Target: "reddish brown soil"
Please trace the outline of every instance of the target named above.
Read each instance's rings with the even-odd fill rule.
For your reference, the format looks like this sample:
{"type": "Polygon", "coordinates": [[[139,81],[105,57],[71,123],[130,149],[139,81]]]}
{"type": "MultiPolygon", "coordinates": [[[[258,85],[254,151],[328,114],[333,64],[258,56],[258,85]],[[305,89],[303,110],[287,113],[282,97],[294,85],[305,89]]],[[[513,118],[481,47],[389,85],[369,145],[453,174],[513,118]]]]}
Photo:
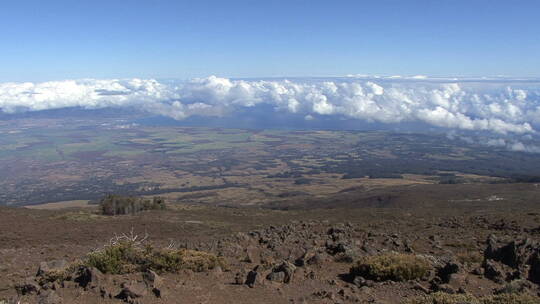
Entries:
{"type": "MultiPolygon", "coordinates": [[[[423,294],[418,285],[429,288],[428,282],[383,282],[369,288],[359,288],[346,279],[351,263],[336,261],[336,257],[330,256],[320,265],[298,268],[293,282],[289,284],[272,282],[262,279],[254,288],[233,284],[237,273],[246,273],[261,261],[245,262],[245,249],[251,246],[263,251],[256,238],[239,237],[238,232],[262,231],[266,228],[293,224],[293,239],[316,230],[323,237],[328,229],[346,223],[353,233],[349,237],[352,244],[360,244],[368,239],[376,251],[387,250],[403,251],[403,246],[395,246],[387,241],[393,238],[410,242],[414,252],[438,257],[472,252],[482,254],[488,235],[495,234],[500,237],[540,239],[540,189],[532,184],[503,185],[431,185],[391,189],[384,193],[364,193],[359,190],[340,194],[331,201],[311,201],[318,209],[312,209],[307,202],[299,202],[298,206],[275,206],[281,208],[296,210],[244,209],[175,205],[171,210],[146,212],[131,216],[105,217],[92,215],[90,209],[34,210],[19,208],[0,208],[0,300],[18,297],[13,287],[25,278],[35,275],[40,262],[61,259],[71,262],[81,258],[91,250],[103,246],[114,235],[133,231],[139,235],[149,234],[149,241],[159,247],[173,242],[184,247],[214,251],[209,244],[217,240],[225,240],[224,255],[231,265],[231,271],[198,273],[186,271],[175,274],[163,274],[165,285],[163,299],[145,296],[141,303],[399,303],[405,298],[423,294]],[[313,223],[306,229],[300,223],[313,223]],[[494,195],[502,200],[488,199],[494,195]]],[[[490,294],[502,285],[471,272],[479,263],[466,268],[462,275],[463,288],[468,292],[479,295],[490,294]]],[[[121,299],[103,299],[97,293],[72,286],[57,291],[65,303],[121,303],[121,299]]],[[[279,248],[274,253],[286,260],[297,258],[293,241],[290,245],[284,241],[283,249],[289,246],[291,250],[283,255],[279,248]]],[[[108,278],[117,282],[140,279],[140,274],[112,276],[108,278]]],[[[23,298],[23,302],[32,303],[37,300],[35,296],[23,298]]]]}

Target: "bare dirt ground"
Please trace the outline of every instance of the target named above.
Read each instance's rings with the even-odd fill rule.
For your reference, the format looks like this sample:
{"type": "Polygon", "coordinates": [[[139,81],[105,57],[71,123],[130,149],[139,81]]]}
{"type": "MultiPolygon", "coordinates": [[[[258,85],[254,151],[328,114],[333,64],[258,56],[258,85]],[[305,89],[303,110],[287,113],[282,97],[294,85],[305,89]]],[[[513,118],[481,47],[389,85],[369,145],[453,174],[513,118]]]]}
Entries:
{"type": "Polygon", "coordinates": [[[95,207],[95,205],[90,205],[88,200],[72,200],[74,201],[69,201],[57,202],[49,203],[34,205],[25,206],[25,208],[33,209],[48,210],[54,210],[70,208],[78,208],[91,207],[95,207]]]}
{"type": "Polygon", "coordinates": [[[133,215],[112,217],[99,215],[96,209],[88,208],[48,209],[0,208],[0,299],[12,299],[28,303],[141,303],[400,303],[411,298],[436,292],[467,293],[479,296],[493,294],[511,282],[521,279],[528,293],[538,293],[534,263],[528,261],[537,257],[533,254],[524,261],[516,257],[516,266],[497,255],[508,242],[515,241],[513,253],[519,257],[540,249],[537,245],[540,240],[540,188],[533,184],[471,184],[467,185],[421,185],[392,187],[378,190],[349,189],[329,198],[280,202],[265,208],[242,208],[199,206],[179,203],[171,204],[167,211],[148,211],[133,215]],[[143,282],[142,274],[137,272],[123,275],[103,275],[100,288],[84,288],[70,281],[64,282],[22,295],[15,288],[29,278],[35,277],[41,262],[64,260],[71,263],[84,258],[87,253],[108,243],[115,234],[132,232],[148,236],[148,242],[159,247],[173,246],[210,252],[225,258],[231,268],[197,272],[183,270],[176,273],[162,273],[161,298],[145,291],[141,297],[126,299],[115,298],[121,291],[122,282],[143,282]],[[361,280],[348,273],[354,262],[363,257],[381,255],[389,252],[421,256],[430,261],[431,271],[425,277],[412,280],[361,280]],[[280,265],[294,265],[292,280],[288,282],[278,275],[280,265]],[[256,277],[251,284],[245,284],[255,267],[256,277]],[[528,238],[526,245],[519,243],[528,238]],[[492,243],[487,242],[492,234],[492,243]]]}

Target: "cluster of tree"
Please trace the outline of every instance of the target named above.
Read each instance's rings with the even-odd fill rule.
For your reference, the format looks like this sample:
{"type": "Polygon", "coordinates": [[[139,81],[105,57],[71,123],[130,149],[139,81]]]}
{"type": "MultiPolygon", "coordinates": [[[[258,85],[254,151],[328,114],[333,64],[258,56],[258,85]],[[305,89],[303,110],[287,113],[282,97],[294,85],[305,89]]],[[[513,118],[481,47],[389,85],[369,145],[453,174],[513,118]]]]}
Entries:
{"type": "Polygon", "coordinates": [[[134,214],[146,210],[161,210],[166,209],[166,205],[164,199],[160,197],[155,197],[152,199],[138,198],[140,197],[123,196],[110,194],[105,197],[100,201],[100,205],[102,214],[107,215],[121,215],[134,214]]]}

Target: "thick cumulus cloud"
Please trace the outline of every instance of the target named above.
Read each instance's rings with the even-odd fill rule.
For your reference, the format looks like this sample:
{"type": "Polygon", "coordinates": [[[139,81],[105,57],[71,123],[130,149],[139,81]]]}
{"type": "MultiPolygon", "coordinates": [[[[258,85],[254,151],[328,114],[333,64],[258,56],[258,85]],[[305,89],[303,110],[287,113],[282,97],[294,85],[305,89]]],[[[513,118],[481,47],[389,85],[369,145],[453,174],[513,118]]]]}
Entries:
{"type": "MultiPolygon", "coordinates": [[[[540,124],[540,82],[491,80],[463,81],[454,79],[432,80],[424,76],[405,79],[398,77],[379,78],[371,77],[351,77],[328,79],[277,80],[234,80],[212,76],[173,84],[150,80],[133,79],[121,80],[75,80],[35,83],[0,83],[0,110],[6,113],[75,107],[92,109],[110,107],[132,107],[156,114],[182,119],[194,115],[225,116],[243,108],[271,105],[276,111],[267,115],[278,115],[283,112],[299,114],[300,119],[313,120],[323,116],[342,117],[370,122],[387,123],[417,122],[432,126],[454,130],[483,131],[496,134],[535,134],[540,124]]],[[[517,144],[516,150],[522,148],[517,144]]]]}
{"type": "Polygon", "coordinates": [[[95,108],[131,106],[143,105],[161,100],[169,99],[175,96],[174,90],[153,80],[130,79],[132,80],[74,80],[37,83],[0,83],[0,108],[4,112],[11,113],[25,111],[34,111],[72,107],[95,108]]]}
{"type": "Polygon", "coordinates": [[[180,88],[181,99],[188,103],[195,102],[221,108],[252,107],[262,103],[272,104],[277,110],[299,113],[312,118],[317,115],[337,115],[369,121],[385,123],[420,122],[441,128],[491,132],[503,134],[512,133],[522,134],[535,133],[534,126],[540,124],[540,87],[529,89],[513,88],[512,84],[483,82],[478,83],[440,82],[398,82],[384,81],[377,83],[373,80],[311,81],[232,81],[224,78],[211,77],[202,79],[194,79],[180,88]]]}

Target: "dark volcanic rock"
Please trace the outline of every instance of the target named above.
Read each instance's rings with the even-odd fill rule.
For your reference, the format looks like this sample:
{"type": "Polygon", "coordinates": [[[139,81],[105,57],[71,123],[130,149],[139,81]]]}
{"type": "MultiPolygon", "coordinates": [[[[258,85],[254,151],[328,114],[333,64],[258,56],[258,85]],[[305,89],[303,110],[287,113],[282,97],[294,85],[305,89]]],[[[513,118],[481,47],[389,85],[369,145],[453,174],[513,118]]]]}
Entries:
{"type": "Polygon", "coordinates": [[[245,273],[241,272],[237,272],[235,275],[235,282],[233,282],[237,285],[241,285],[246,283],[245,277],[245,273]]]}
{"type": "Polygon", "coordinates": [[[486,260],[483,265],[484,267],[484,275],[488,278],[496,282],[503,282],[505,278],[504,273],[504,272],[500,266],[492,260],[486,260]]]}
{"type": "Polygon", "coordinates": [[[247,274],[247,277],[245,281],[245,284],[252,288],[254,287],[258,279],[258,276],[260,276],[259,271],[258,273],[259,266],[257,266],[247,274]]]}
{"type": "Polygon", "coordinates": [[[267,279],[271,281],[278,282],[284,282],[285,278],[285,273],[283,272],[272,272],[267,275],[267,279]]]}
{"type": "Polygon", "coordinates": [[[39,284],[36,281],[34,277],[27,277],[24,282],[15,286],[15,290],[16,289],[18,294],[21,295],[33,294],[38,292],[40,288],[39,284]]]}
{"type": "Polygon", "coordinates": [[[540,284],[540,252],[538,251],[531,257],[530,262],[530,269],[528,275],[528,279],[533,282],[539,284],[540,284]]]}
{"type": "Polygon", "coordinates": [[[162,297],[163,295],[163,280],[158,274],[151,270],[146,271],[148,272],[143,273],[143,279],[145,283],[152,291],[156,297],[162,297]]]}
{"type": "Polygon", "coordinates": [[[88,267],[84,266],[79,269],[76,277],[75,282],[79,283],[80,286],[85,287],[92,288],[96,288],[100,286],[104,280],[104,275],[97,268],[93,267],[88,267]]]}
{"type": "Polygon", "coordinates": [[[526,280],[515,280],[510,282],[503,287],[499,289],[495,290],[495,294],[512,293],[529,293],[529,290],[533,288],[533,284],[530,282],[526,280]]]}
{"type": "Polygon", "coordinates": [[[294,273],[295,273],[296,269],[296,267],[292,264],[286,261],[283,262],[283,263],[276,268],[275,267],[274,272],[282,272],[284,273],[284,277],[283,281],[284,283],[288,283],[292,282],[294,273]]]}
{"type": "Polygon", "coordinates": [[[322,257],[320,253],[315,252],[311,250],[307,250],[301,257],[295,260],[295,265],[299,267],[303,267],[309,265],[319,265],[323,262],[324,258],[322,257]]]}
{"type": "Polygon", "coordinates": [[[39,296],[38,297],[38,304],[61,304],[62,302],[62,298],[56,294],[56,292],[52,290],[47,290],[42,292],[41,292],[39,296]]]}
{"type": "Polygon", "coordinates": [[[450,280],[452,275],[459,272],[461,267],[458,262],[452,261],[448,261],[450,262],[445,263],[445,265],[437,270],[437,274],[441,279],[444,283],[448,283],[450,280]]]}
{"type": "Polygon", "coordinates": [[[356,276],[353,280],[353,284],[359,287],[365,287],[363,286],[369,287],[373,287],[375,283],[371,280],[368,280],[361,276],[356,276]]]}
{"type": "Polygon", "coordinates": [[[486,277],[498,281],[506,279],[527,279],[540,285],[540,243],[532,240],[528,238],[508,241],[502,241],[497,239],[494,235],[490,235],[487,240],[487,246],[484,252],[485,259],[483,264],[486,277]],[[512,270],[505,272],[504,269],[505,267],[512,270]]]}
{"type": "Polygon", "coordinates": [[[131,281],[129,282],[125,282],[121,284],[122,291],[121,289],[120,293],[116,296],[116,298],[124,300],[128,302],[130,302],[135,299],[140,298],[146,295],[147,293],[147,288],[146,284],[142,282],[131,281]]]}

